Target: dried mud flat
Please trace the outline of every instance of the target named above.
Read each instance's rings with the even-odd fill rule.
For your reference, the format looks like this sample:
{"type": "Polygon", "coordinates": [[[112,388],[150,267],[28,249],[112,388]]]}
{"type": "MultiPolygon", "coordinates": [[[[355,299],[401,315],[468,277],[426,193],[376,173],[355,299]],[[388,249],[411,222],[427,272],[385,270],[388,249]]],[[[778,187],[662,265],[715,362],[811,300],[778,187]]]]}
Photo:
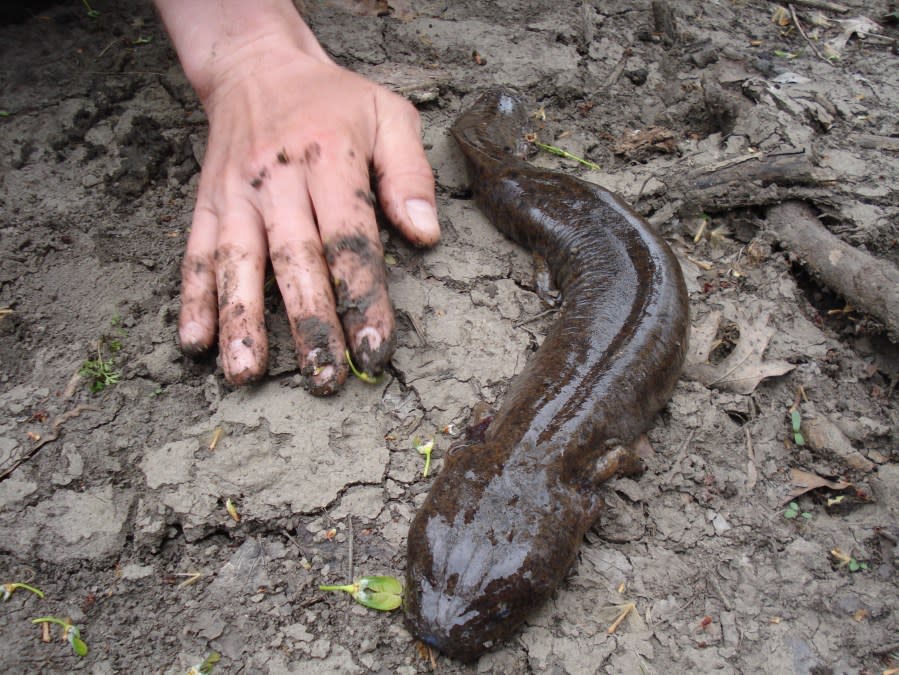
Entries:
{"type": "MultiPolygon", "coordinates": [[[[271,297],[267,319],[274,338],[270,378],[255,388],[228,390],[214,361],[191,362],[176,349],[178,274],[205,137],[205,119],[147,2],[97,3],[95,19],[76,1],[53,6],[1,28],[0,309],[0,583],[29,582],[46,592],[44,600],[19,590],[0,608],[0,672],[185,672],[213,650],[223,655],[215,672],[342,673],[431,671],[396,614],[378,614],[316,587],[363,574],[403,574],[406,528],[429,486],[412,439],[436,438],[435,467],[478,400],[495,403],[540,339],[548,318],[533,291],[530,257],[495,234],[468,200],[460,160],[445,130],[478,89],[497,84],[518,87],[546,112],[539,138],[599,163],[599,172],[544,153],[534,160],[615,188],[660,227],[679,255],[690,286],[694,329],[693,366],[648,434],[647,472],[640,480],[615,480],[604,489],[609,509],[583,545],[576,570],[516,638],[469,667],[437,657],[438,672],[559,673],[877,673],[899,666],[897,566],[899,361],[886,314],[879,321],[847,308],[800,246],[825,229],[870,258],[872,267],[836,275],[869,277],[899,263],[899,71],[892,27],[865,39],[851,33],[835,65],[818,56],[786,16],[779,26],[771,2],[503,2],[421,2],[380,17],[348,13],[330,3],[312,3],[311,23],[329,51],[344,64],[407,93],[420,107],[438,186],[444,240],[435,251],[418,253],[384,230],[400,332],[392,372],[374,387],[355,381],[334,399],[314,399],[299,386],[279,298],[271,297]],[[74,376],[100,341],[114,352],[119,382],[94,395],[74,376]],[[66,616],[79,626],[91,652],[80,659],[59,639],[45,644],[31,617],[66,616]],[[797,411],[805,444],[796,445],[790,412],[797,411]],[[812,213],[782,210],[791,199],[812,207],[812,213]],[[636,610],[609,633],[626,602],[636,610]],[[240,523],[225,511],[229,497],[239,506],[240,523]],[[791,240],[784,221],[807,228],[791,240]]],[[[817,49],[851,26],[833,19],[880,18],[896,8],[853,0],[845,13],[826,11],[817,49]]],[[[814,31],[814,9],[794,7],[806,34],[814,31]]],[[[897,303],[895,286],[880,297],[897,303]]]]}

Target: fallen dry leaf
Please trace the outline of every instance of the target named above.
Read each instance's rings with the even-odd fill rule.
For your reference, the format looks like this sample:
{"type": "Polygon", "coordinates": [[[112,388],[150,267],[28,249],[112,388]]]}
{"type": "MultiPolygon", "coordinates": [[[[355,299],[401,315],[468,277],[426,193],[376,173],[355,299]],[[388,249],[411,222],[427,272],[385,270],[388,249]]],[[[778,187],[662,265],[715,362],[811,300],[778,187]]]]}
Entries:
{"type": "Polygon", "coordinates": [[[838,54],[844,49],[849,40],[853,35],[857,35],[860,39],[864,39],[870,34],[882,32],[882,28],[875,22],[864,16],[859,16],[854,18],[843,20],[835,20],[841,27],[841,33],[827,42],[827,46],[838,54]]]}
{"type": "Polygon", "coordinates": [[[776,329],[769,325],[770,311],[764,309],[754,318],[749,317],[737,306],[734,313],[740,337],[732,352],[722,361],[715,366],[707,363],[721,316],[720,312],[711,312],[691,333],[691,341],[700,343],[692,349],[685,372],[686,376],[707,386],[738,394],[751,394],[763,379],[784,374],[792,370],[795,366],[782,360],[765,360],[763,355],[776,329]]]}
{"type": "Polygon", "coordinates": [[[843,490],[851,486],[851,483],[844,481],[833,481],[822,477],[799,469],[794,468],[790,470],[792,489],[788,496],[783,500],[781,505],[787,504],[803,494],[821,487],[827,487],[836,491],[843,490]]]}

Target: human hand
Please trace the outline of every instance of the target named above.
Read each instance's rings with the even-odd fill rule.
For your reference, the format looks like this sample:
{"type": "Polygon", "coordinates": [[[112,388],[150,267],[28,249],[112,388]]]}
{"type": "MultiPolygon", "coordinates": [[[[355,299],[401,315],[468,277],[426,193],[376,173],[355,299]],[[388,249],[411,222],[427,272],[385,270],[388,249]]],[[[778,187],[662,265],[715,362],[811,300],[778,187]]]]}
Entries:
{"type": "Polygon", "coordinates": [[[219,346],[226,379],[235,386],[256,380],[265,373],[268,350],[263,314],[263,288],[267,254],[270,259],[287,311],[301,371],[314,394],[330,394],[337,390],[347,377],[346,345],[359,368],[369,373],[379,372],[392,354],[395,326],[368,173],[370,163],[376,171],[379,202],[390,220],[415,245],[430,246],[439,239],[432,173],[421,144],[418,113],[408,101],[332,63],[306,30],[305,42],[271,31],[265,39],[249,40],[216,61],[215,75],[195,84],[207,110],[210,132],[182,274],[182,307],[178,330],[183,351],[199,354],[212,346],[218,324],[219,346]]]}

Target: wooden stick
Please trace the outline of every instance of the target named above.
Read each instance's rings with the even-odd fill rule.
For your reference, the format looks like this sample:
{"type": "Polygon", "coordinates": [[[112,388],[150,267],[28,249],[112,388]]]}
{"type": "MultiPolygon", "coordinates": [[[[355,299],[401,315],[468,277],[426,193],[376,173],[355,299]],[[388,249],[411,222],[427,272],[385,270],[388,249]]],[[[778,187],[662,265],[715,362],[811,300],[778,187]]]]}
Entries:
{"type": "Polygon", "coordinates": [[[826,58],[808,36],[805,32],[798,18],[795,8],[792,3],[787,5],[791,14],[792,20],[798,31],[805,40],[814,53],[823,61],[827,63],[832,67],[836,66],[831,60],[826,58]]]}
{"type": "Polygon", "coordinates": [[[769,208],[767,214],[768,228],[783,246],[803,260],[815,276],[850,302],[854,307],[875,317],[884,324],[891,339],[899,342],[899,268],[888,262],[867,254],[844,242],[823,227],[811,207],[801,201],[789,201],[769,208]]]}
{"type": "Polygon", "coordinates": [[[849,8],[841,4],[824,0],[794,0],[794,3],[802,6],[841,13],[845,13],[849,11],[849,8]]]}

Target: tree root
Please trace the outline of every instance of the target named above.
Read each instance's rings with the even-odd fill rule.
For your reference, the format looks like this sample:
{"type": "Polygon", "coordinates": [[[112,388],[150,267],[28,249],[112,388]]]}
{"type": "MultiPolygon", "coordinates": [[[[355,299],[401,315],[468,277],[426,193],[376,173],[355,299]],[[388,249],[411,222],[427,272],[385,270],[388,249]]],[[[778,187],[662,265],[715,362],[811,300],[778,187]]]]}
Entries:
{"type": "Polygon", "coordinates": [[[822,226],[811,207],[801,201],[789,201],[768,208],[767,227],[782,246],[798,256],[818,279],[841,295],[856,308],[880,320],[885,326],[890,339],[899,342],[899,269],[887,261],[876,258],[842,241],[822,226]]]}

